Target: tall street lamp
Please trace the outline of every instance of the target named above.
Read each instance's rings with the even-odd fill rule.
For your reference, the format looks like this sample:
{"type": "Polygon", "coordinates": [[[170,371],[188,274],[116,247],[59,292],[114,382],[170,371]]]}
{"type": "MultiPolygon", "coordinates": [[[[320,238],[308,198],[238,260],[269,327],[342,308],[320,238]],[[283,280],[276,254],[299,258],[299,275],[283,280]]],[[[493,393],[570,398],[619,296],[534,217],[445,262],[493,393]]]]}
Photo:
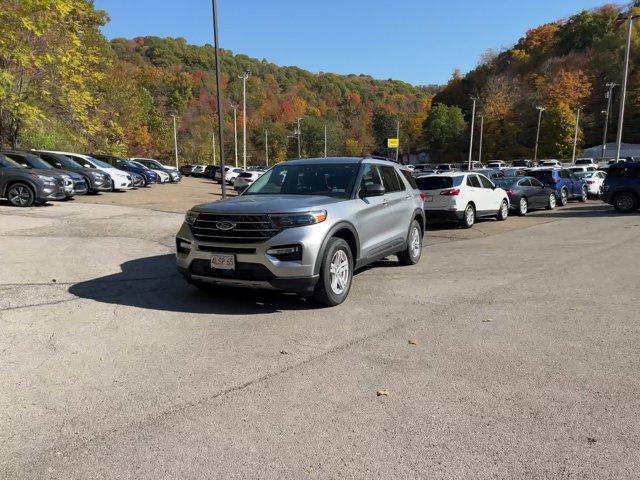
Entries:
{"type": "Polygon", "coordinates": [[[269,159],[268,140],[268,130],[265,129],[265,158],[266,166],[270,165],[269,164],[269,159]]]}
{"type": "Polygon", "coordinates": [[[212,0],[213,29],[214,31],[214,44],[216,71],[216,95],[217,103],[218,125],[220,156],[220,161],[222,180],[222,200],[226,199],[226,187],[224,179],[225,169],[224,146],[223,125],[223,107],[221,95],[221,72],[219,54],[218,33],[217,10],[217,0],[212,0]]]}
{"type": "Polygon", "coordinates": [[[541,126],[542,114],[546,109],[544,107],[540,106],[536,106],[536,108],[539,112],[536,137],[534,152],[534,162],[537,162],[538,155],[539,139],[541,126]]]}
{"type": "Polygon", "coordinates": [[[239,74],[239,78],[243,80],[243,169],[246,170],[247,156],[246,145],[247,147],[247,131],[246,124],[247,126],[246,103],[246,82],[251,72],[247,71],[240,75],[239,74]]]}
{"type": "Polygon", "coordinates": [[[324,128],[324,156],[326,159],[327,155],[327,126],[325,123],[324,128]]]}
{"type": "Polygon", "coordinates": [[[177,133],[176,116],[172,114],[171,116],[173,120],[174,141],[174,145],[175,159],[176,168],[179,168],[178,154],[177,133]]]}
{"type": "Polygon", "coordinates": [[[470,135],[470,139],[468,159],[468,170],[471,171],[472,169],[472,158],[473,142],[473,138],[475,122],[476,102],[478,101],[478,97],[471,97],[473,102],[472,113],[471,124],[470,135]]]}
{"type": "Polygon", "coordinates": [[[629,69],[630,51],[633,27],[633,20],[640,17],[640,15],[629,15],[627,18],[629,22],[628,27],[627,41],[625,55],[623,79],[622,80],[622,89],[620,103],[620,107],[617,136],[617,143],[615,161],[619,160],[621,152],[622,137],[624,120],[624,113],[629,69]]]}
{"type": "Polygon", "coordinates": [[[608,90],[606,94],[607,102],[607,106],[605,118],[605,122],[601,158],[604,159],[606,155],[607,140],[608,134],[609,117],[611,109],[613,93],[613,88],[619,85],[613,82],[610,82],[605,85],[608,90]]]}
{"type": "Polygon", "coordinates": [[[580,112],[583,107],[579,105],[576,109],[576,119],[575,126],[574,139],[573,148],[572,159],[572,163],[575,164],[576,156],[577,143],[579,130],[580,112]]]}
{"type": "Polygon", "coordinates": [[[237,111],[238,105],[233,103],[231,105],[232,109],[233,107],[234,130],[234,144],[235,164],[236,169],[238,166],[238,146],[237,123],[237,111]]]}
{"type": "Polygon", "coordinates": [[[480,129],[479,146],[478,161],[480,165],[482,162],[482,157],[483,139],[484,119],[484,115],[480,115],[480,129]]]}

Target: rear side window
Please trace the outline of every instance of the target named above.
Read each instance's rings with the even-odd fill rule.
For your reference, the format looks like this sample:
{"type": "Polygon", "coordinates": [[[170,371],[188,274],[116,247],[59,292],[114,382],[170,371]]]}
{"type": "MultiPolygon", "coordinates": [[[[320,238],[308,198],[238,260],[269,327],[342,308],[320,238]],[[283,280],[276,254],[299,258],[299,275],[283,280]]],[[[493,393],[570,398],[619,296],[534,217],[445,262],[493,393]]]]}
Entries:
{"type": "Polygon", "coordinates": [[[418,188],[416,182],[414,178],[410,172],[406,170],[401,170],[402,173],[404,177],[414,190],[418,188]]]}
{"type": "Polygon", "coordinates": [[[454,187],[454,178],[446,176],[429,176],[425,177],[420,177],[415,180],[416,184],[420,190],[439,190],[446,189],[454,187]]]}
{"type": "Polygon", "coordinates": [[[467,178],[467,185],[472,187],[481,188],[481,185],[479,180],[477,176],[475,175],[469,175],[467,178]]]}
{"type": "Polygon", "coordinates": [[[484,176],[483,175],[479,175],[478,178],[479,178],[483,188],[487,188],[490,189],[494,186],[492,182],[484,176]]]}
{"type": "Polygon", "coordinates": [[[542,181],[548,181],[552,179],[553,175],[551,171],[532,171],[528,173],[530,176],[542,181]]]}
{"type": "Polygon", "coordinates": [[[388,192],[395,192],[400,191],[405,189],[404,185],[398,177],[394,167],[385,166],[381,166],[380,169],[383,181],[383,185],[387,193],[388,192]]]}
{"type": "Polygon", "coordinates": [[[524,178],[518,182],[518,185],[521,186],[531,186],[531,182],[528,178],[524,178]]]}

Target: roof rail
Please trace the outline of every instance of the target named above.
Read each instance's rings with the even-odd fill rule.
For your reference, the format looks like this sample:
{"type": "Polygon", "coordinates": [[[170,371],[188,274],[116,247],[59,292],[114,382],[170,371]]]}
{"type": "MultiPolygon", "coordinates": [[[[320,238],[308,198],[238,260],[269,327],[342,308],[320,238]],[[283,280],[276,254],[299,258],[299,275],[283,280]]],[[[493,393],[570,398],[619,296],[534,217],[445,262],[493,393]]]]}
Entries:
{"type": "Polygon", "coordinates": [[[401,162],[396,160],[395,158],[382,156],[380,155],[369,155],[361,158],[363,159],[361,160],[370,159],[374,159],[388,161],[399,164],[401,164],[401,162]]]}

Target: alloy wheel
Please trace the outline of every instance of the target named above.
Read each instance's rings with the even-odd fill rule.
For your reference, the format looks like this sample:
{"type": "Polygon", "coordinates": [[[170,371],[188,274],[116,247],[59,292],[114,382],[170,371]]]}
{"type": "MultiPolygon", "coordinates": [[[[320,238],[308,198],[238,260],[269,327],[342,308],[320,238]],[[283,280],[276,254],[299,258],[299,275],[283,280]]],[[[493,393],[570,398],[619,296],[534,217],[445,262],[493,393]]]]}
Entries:
{"type": "Polygon", "coordinates": [[[553,194],[551,194],[549,198],[549,206],[552,210],[553,209],[556,207],[556,196],[553,194]]]}
{"type": "Polygon", "coordinates": [[[411,232],[410,239],[410,250],[412,258],[418,258],[421,253],[421,249],[420,232],[418,228],[414,227],[411,232]]]}
{"type": "Polygon", "coordinates": [[[344,250],[338,249],[333,256],[330,265],[330,282],[332,291],[338,295],[342,294],[348,286],[350,273],[348,256],[344,250]]]}
{"type": "Polygon", "coordinates": [[[526,199],[525,198],[521,198],[519,204],[519,211],[521,215],[525,215],[527,213],[528,209],[528,203],[526,199]]]}
{"type": "Polygon", "coordinates": [[[13,205],[20,206],[25,206],[29,204],[31,198],[31,194],[27,188],[27,187],[20,185],[16,185],[10,189],[8,197],[10,201],[13,205]]]}

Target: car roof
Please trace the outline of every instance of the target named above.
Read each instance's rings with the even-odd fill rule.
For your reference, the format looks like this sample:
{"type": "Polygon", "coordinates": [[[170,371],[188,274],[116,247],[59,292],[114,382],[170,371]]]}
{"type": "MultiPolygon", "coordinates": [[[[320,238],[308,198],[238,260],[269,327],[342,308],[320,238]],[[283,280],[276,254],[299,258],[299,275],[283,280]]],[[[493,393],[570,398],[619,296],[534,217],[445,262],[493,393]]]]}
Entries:
{"type": "Polygon", "coordinates": [[[619,162],[609,166],[610,170],[612,168],[639,168],[640,166],[640,162],[619,162]]]}
{"type": "Polygon", "coordinates": [[[297,159],[289,160],[284,163],[291,165],[320,164],[357,164],[365,162],[370,163],[378,163],[392,165],[400,165],[392,161],[373,157],[314,157],[316,158],[297,159]]]}

